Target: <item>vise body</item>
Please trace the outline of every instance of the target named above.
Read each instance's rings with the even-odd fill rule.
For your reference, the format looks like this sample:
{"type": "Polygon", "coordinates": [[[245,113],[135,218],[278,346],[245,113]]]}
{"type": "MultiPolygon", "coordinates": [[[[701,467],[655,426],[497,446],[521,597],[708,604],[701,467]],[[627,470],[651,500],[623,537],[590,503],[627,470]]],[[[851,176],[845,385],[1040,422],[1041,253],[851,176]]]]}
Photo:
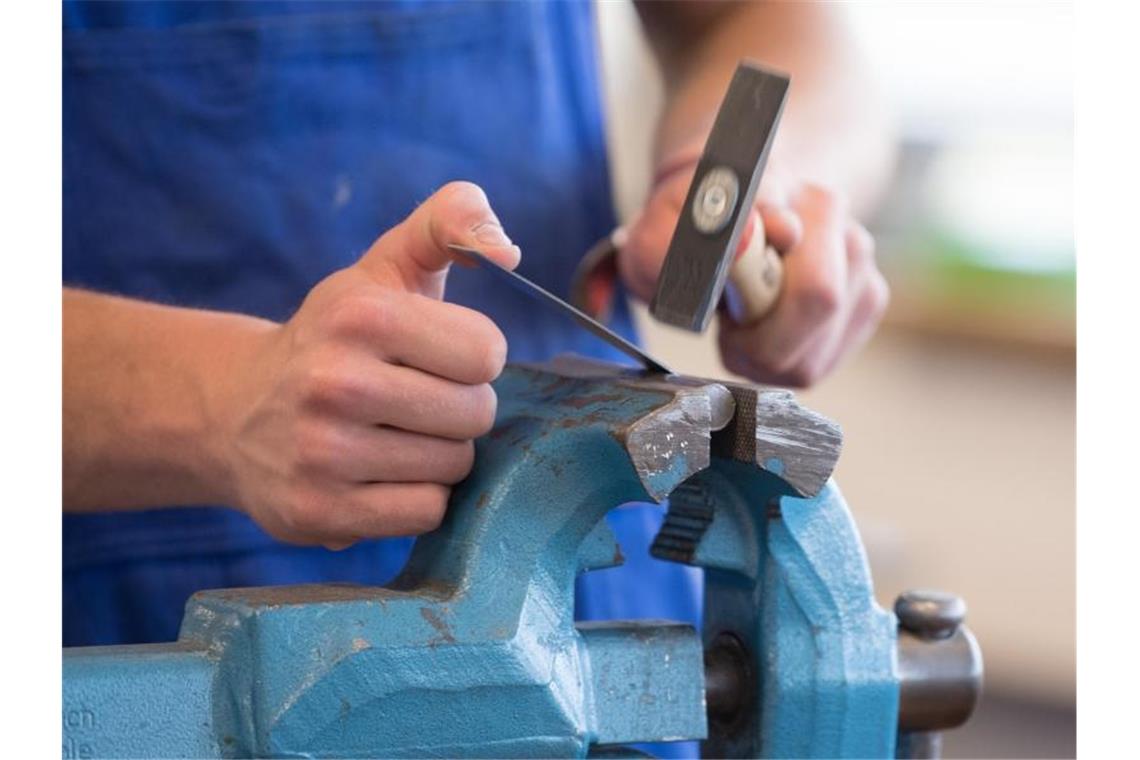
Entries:
{"type": "Polygon", "coordinates": [[[565,357],[542,366],[509,366],[496,384],[500,405],[495,429],[477,443],[476,468],[456,489],[442,527],[418,540],[404,572],[385,588],[333,584],[201,591],[189,600],[178,641],[166,644],[64,650],[64,754],[73,757],[617,757],[626,743],[701,739],[703,755],[720,757],[925,757],[937,750],[937,731],[965,721],[980,690],[981,660],[957,599],[928,593],[903,596],[894,615],[875,604],[867,561],[854,522],[831,476],[842,440],[836,425],[799,405],[790,392],[672,376],[656,376],[565,357]],[[667,621],[573,622],[575,576],[621,563],[623,555],[603,517],[622,503],[668,500],[668,512],[651,550],[654,556],[705,568],[704,631],[667,621]]]}

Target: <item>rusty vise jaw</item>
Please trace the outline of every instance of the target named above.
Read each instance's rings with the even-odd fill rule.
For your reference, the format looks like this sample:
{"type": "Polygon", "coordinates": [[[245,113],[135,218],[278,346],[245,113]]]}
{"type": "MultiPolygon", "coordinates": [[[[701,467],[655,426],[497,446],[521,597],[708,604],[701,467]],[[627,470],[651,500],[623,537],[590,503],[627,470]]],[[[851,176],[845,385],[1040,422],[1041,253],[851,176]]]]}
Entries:
{"type": "MultiPolygon", "coordinates": [[[[476,444],[476,467],[455,490],[443,525],[418,540],[403,573],[387,587],[324,585],[198,592],[189,602],[178,643],[74,650],[64,653],[64,706],[100,716],[82,739],[103,756],[461,756],[582,757],[596,745],[727,736],[706,710],[705,652],[710,643],[688,625],[656,621],[574,624],[574,581],[581,571],[619,564],[622,554],[603,517],[615,505],[671,498],[669,514],[652,550],[658,556],[709,567],[707,605],[718,631],[735,630],[754,658],[763,614],[759,591],[767,574],[769,504],[800,505],[817,518],[839,508],[829,480],[841,439],[836,426],[798,405],[789,393],[689,378],[653,376],[571,357],[543,366],[509,366],[495,385],[500,400],[496,428],[476,444]],[[735,573],[729,593],[749,595],[733,621],[724,616],[715,588],[725,573],[735,573]]],[[[759,752],[754,728],[763,717],[754,698],[739,703],[754,717],[740,730],[742,752],[759,752]]],[[[859,580],[860,548],[840,551],[859,580]]],[[[851,543],[840,519],[834,536],[851,543]]]]}
{"type": "Polygon", "coordinates": [[[705,454],[757,466],[780,478],[800,497],[816,497],[833,473],[842,449],[842,431],[837,423],[799,404],[792,391],[676,375],[665,376],[565,354],[544,365],[516,365],[521,371],[546,372],[591,383],[596,388],[609,388],[608,393],[661,393],[673,396],[673,401],[634,425],[628,436],[627,449],[651,496],[660,501],[665,496],[653,484],[653,474],[669,468],[676,455],[697,457],[690,465],[690,474],[708,466],[710,459],[705,454]]]}

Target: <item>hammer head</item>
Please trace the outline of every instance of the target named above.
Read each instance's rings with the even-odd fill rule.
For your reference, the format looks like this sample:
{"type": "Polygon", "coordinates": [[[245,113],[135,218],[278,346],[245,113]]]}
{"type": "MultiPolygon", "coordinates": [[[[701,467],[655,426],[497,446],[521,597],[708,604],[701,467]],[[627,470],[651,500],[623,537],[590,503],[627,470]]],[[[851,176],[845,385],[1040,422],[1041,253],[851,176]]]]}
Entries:
{"type": "Polygon", "coordinates": [[[657,320],[696,332],[703,332],[720,301],[730,264],[744,230],[784,104],[789,84],[788,77],[744,60],[738,65],[698,164],[668,250],[650,311],[657,320]]]}

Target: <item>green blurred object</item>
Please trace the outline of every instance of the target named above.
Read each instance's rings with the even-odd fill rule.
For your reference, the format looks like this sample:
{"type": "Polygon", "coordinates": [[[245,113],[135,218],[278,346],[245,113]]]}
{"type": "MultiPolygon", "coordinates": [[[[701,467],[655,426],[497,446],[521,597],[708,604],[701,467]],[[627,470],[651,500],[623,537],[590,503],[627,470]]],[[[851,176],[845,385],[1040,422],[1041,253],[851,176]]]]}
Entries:
{"type": "Polygon", "coordinates": [[[1071,217],[1071,142],[1064,133],[1030,134],[981,136],[952,145],[924,143],[904,145],[900,170],[883,216],[883,265],[893,289],[890,323],[930,332],[1071,350],[1075,346],[1076,276],[1071,217]]]}
{"type": "Polygon", "coordinates": [[[1021,307],[1045,308],[1075,318],[1076,308],[1075,288],[1076,276],[1075,266],[1065,270],[1031,271],[986,264],[992,259],[951,232],[945,231],[932,231],[921,244],[926,250],[932,280],[939,296],[966,305],[1007,309],[1021,307]]]}

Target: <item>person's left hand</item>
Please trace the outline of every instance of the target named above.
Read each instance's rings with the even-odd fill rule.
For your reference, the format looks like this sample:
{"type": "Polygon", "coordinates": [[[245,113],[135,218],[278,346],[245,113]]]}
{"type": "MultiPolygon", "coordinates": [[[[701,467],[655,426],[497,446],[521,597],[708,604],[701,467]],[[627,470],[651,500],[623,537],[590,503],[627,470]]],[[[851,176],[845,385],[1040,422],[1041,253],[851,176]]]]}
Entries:
{"type": "MultiPolygon", "coordinates": [[[[783,289],[773,310],[754,325],[738,326],[725,312],[720,314],[719,344],[725,368],[757,382],[796,387],[812,386],[870,338],[886,309],[890,291],[875,262],[873,237],[849,212],[842,194],[818,185],[783,181],[776,170],[768,169],[758,191],[753,213],[759,213],[768,242],[782,255],[784,267],[783,289]]],[[[668,246],[696,167],[695,162],[671,172],[658,181],[644,209],[628,227],[617,267],[628,290],[647,302],[652,298],[668,246]]],[[[741,249],[749,242],[742,238],[741,249]]]]}

